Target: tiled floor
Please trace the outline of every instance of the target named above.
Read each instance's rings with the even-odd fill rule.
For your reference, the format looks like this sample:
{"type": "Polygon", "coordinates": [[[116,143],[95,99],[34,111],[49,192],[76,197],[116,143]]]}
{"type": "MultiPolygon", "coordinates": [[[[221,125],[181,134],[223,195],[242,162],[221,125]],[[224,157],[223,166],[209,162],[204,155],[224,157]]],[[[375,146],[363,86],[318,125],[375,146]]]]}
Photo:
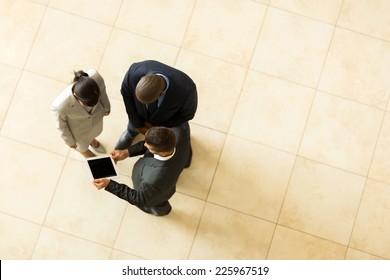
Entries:
{"type": "MultiPolygon", "coordinates": [[[[390,259],[390,16],[390,2],[386,0],[256,0],[0,0],[0,259],[390,259]],[[92,186],[81,156],[68,149],[59,137],[49,108],[51,103],[72,78],[72,70],[97,68],[105,79],[113,111],[105,120],[105,128],[99,139],[110,150],[125,127],[127,118],[119,90],[122,78],[131,63],[145,59],[155,59],[183,70],[197,82],[199,96],[199,106],[196,117],[191,121],[194,156],[191,168],[183,172],[178,184],[178,191],[172,200],[173,212],[164,218],[150,216],[105,191],[98,191],[92,186]]],[[[136,159],[130,159],[119,164],[122,182],[130,184],[131,169],[136,159]]]]}

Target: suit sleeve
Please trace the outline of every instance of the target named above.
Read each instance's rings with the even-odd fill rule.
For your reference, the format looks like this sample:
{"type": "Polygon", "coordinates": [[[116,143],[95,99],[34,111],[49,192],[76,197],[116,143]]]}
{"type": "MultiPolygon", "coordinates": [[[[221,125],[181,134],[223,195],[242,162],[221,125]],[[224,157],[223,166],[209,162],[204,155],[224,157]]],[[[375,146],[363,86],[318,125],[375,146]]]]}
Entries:
{"type": "Polygon", "coordinates": [[[111,105],[107,94],[106,89],[105,83],[103,78],[97,71],[93,69],[89,69],[87,72],[90,77],[96,81],[99,87],[100,91],[100,101],[104,108],[105,112],[107,112],[111,110],[111,105]]]}
{"type": "Polygon", "coordinates": [[[128,149],[130,157],[141,155],[145,154],[147,151],[147,149],[144,144],[145,144],[145,141],[140,141],[135,144],[130,146],[128,149]]]}
{"type": "Polygon", "coordinates": [[[197,92],[196,87],[188,96],[184,103],[182,108],[180,112],[180,114],[183,119],[183,120],[181,123],[188,121],[194,118],[197,108],[197,101],[198,103],[197,96],[197,92]]]}
{"type": "Polygon", "coordinates": [[[169,127],[174,127],[186,122],[194,118],[197,108],[197,91],[195,87],[192,92],[188,94],[188,95],[180,109],[175,115],[176,116],[169,121],[165,124],[165,125],[169,127]]]}
{"type": "Polygon", "coordinates": [[[62,138],[68,146],[72,146],[76,144],[76,141],[73,136],[68,126],[66,113],[65,115],[61,110],[60,111],[54,103],[51,108],[52,111],[55,119],[56,124],[56,128],[61,132],[61,136],[62,138]]]}
{"type": "Polygon", "coordinates": [[[124,184],[121,184],[113,180],[109,180],[111,181],[105,189],[107,191],[128,202],[133,205],[135,205],[141,207],[145,207],[150,199],[150,195],[149,195],[145,192],[133,189],[124,184]]]}

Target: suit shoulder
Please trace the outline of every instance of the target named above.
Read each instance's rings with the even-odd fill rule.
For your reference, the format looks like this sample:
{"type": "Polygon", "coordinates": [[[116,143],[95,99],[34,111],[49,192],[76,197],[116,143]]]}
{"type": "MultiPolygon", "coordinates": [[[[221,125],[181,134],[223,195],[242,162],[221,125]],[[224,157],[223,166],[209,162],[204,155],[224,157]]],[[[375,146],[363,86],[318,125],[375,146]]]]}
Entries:
{"type": "Polygon", "coordinates": [[[104,80],[103,78],[97,70],[91,68],[87,70],[87,73],[89,77],[96,81],[99,86],[104,85],[104,80]]]}
{"type": "Polygon", "coordinates": [[[53,102],[51,107],[52,109],[53,110],[61,112],[65,111],[66,109],[72,106],[73,106],[74,100],[72,100],[72,93],[71,89],[73,84],[67,86],[53,102]]]}

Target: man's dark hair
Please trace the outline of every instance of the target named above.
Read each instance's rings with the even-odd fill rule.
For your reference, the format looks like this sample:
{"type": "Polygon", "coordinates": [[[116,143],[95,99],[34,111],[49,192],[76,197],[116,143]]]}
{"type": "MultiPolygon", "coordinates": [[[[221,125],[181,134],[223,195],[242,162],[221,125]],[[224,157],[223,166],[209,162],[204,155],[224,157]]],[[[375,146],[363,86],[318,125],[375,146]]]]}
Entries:
{"type": "Polygon", "coordinates": [[[176,136],[172,129],[164,127],[152,127],[146,132],[145,137],[145,142],[149,145],[153,146],[154,150],[157,152],[171,152],[176,146],[176,136]]]}

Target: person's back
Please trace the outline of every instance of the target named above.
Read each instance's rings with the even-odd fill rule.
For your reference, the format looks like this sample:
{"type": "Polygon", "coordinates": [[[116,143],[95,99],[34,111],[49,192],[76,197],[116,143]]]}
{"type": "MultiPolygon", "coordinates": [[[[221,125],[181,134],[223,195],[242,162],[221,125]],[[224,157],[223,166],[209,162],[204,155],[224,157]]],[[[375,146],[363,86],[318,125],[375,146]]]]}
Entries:
{"type": "Polygon", "coordinates": [[[134,137],[139,133],[144,134],[150,127],[157,126],[174,127],[185,123],[194,118],[197,108],[197,91],[195,83],[188,75],[181,71],[157,61],[151,60],[146,60],[131,65],[124,78],[122,83],[121,92],[128,117],[128,125],[127,129],[121,136],[116,146],[117,149],[123,149],[128,147],[134,137]],[[151,114],[151,107],[155,107],[151,114]]]}
{"type": "Polygon", "coordinates": [[[171,206],[168,200],[172,197],[176,190],[176,184],[181,173],[187,164],[190,152],[189,133],[187,125],[180,125],[182,126],[172,128],[158,127],[151,128],[145,135],[145,141],[137,143],[126,150],[116,150],[111,153],[115,161],[122,160],[129,156],[145,155],[135,163],[132,173],[132,178],[134,190],[125,185],[112,180],[102,179],[95,180],[94,184],[98,189],[105,188],[106,190],[136,206],[145,212],[159,216],[167,215],[171,210],[171,206]]]}
{"type": "MultiPolygon", "coordinates": [[[[189,155],[189,141],[185,126],[171,128],[177,138],[177,143],[172,157],[166,158],[160,157],[152,154],[149,150],[145,152],[145,156],[137,161],[133,167],[132,180],[134,187],[137,191],[145,192],[151,198],[145,206],[150,207],[161,204],[168,200],[175,193],[177,181],[187,162],[189,155]]],[[[130,156],[132,153],[130,147],[130,156]]]]}

